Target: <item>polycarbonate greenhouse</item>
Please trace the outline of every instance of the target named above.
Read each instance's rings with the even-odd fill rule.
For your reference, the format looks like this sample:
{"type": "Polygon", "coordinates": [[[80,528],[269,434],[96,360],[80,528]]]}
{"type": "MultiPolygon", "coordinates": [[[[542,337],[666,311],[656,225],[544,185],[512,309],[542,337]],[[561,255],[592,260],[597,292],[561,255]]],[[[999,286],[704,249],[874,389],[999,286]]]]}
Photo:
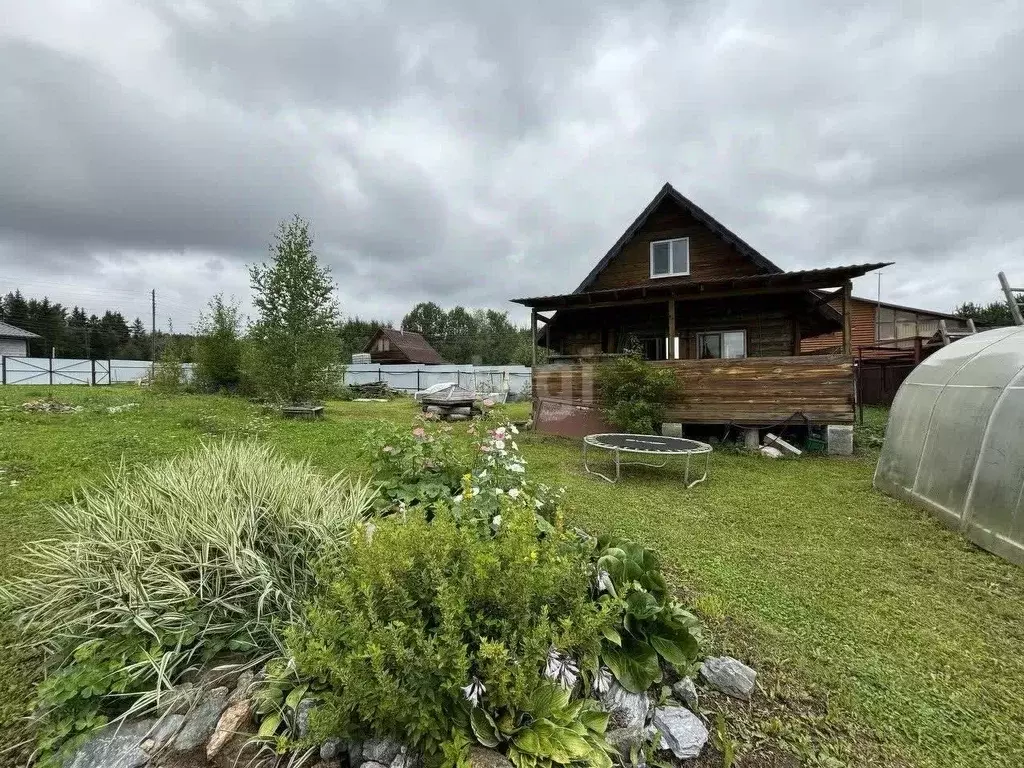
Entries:
{"type": "Polygon", "coordinates": [[[926,509],[985,549],[1024,566],[1024,326],[991,330],[963,338],[927,358],[909,376],[898,391],[891,410],[886,437],[874,479],[875,487],[926,509]]]}

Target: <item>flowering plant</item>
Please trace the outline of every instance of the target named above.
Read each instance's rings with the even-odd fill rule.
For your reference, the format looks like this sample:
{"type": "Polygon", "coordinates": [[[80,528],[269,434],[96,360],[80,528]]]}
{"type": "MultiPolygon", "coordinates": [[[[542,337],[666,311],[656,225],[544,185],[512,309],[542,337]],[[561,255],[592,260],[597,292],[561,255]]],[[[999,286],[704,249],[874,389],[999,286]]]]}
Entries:
{"type": "Polygon", "coordinates": [[[450,497],[454,489],[459,487],[462,470],[466,463],[465,455],[457,450],[451,435],[452,426],[430,424],[426,418],[419,418],[412,429],[401,428],[389,421],[379,421],[366,433],[361,452],[370,464],[381,489],[377,508],[388,510],[420,504],[430,507],[450,497]]]}
{"type": "Polygon", "coordinates": [[[510,422],[480,432],[475,426],[470,428],[470,433],[478,437],[474,444],[472,469],[462,477],[459,491],[453,498],[455,514],[464,522],[472,521],[495,530],[502,524],[503,516],[511,509],[530,509],[536,516],[538,527],[542,533],[550,533],[562,527],[559,505],[564,489],[555,489],[529,479],[526,460],[522,455],[516,440],[518,429],[510,422]]]}

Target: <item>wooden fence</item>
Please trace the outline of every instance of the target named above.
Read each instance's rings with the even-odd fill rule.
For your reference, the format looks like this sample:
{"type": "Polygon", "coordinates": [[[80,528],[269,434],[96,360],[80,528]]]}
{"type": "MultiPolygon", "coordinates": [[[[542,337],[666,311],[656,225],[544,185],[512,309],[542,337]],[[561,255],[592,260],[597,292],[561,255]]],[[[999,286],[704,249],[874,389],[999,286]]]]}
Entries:
{"type": "MultiPolygon", "coordinates": [[[[854,417],[854,378],[852,357],[840,355],[805,355],[797,357],[758,357],[724,360],[671,360],[654,363],[672,369],[678,384],[677,392],[668,403],[666,421],[693,424],[718,424],[767,425],[779,422],[798,414],[812,424],[852,424],[854,417]]],[[[595,381],[596,363],[557,363],[538,367],[534,376],[534,400],[549,406],[593,407],[596,403],[595,381]]]]}

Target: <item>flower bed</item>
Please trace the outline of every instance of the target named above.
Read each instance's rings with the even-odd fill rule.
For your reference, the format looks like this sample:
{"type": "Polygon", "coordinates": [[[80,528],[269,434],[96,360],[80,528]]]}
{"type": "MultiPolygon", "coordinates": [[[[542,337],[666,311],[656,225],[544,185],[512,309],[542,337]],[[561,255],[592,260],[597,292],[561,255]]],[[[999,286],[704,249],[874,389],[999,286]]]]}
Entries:
{"type": "MultiPolygon", "coordinates": [[[[92,557],[87,551],[100,539],[90,515],[65,515],[74,544],[67,558],[94,578],[125,586],[145,574],[148,592],[97,588],[115,625],[76,607],[74,630],[51,647],[55,671],[39,689],[38,713],[47,725],[40,755],[44,763],[62,760],[74,753],[112,757],[95,746],[122,737],[107,722],[132,724],[119,749],[147,749],[142,762],[167,751],[202,748],[212,761],[239,732],[270,755],[319,753],[323,759],[411,768],[412,764],[463,765],[480,761],[484,749],[520,768],[643,762],[663,747],[682,757],[708,734],[696,714],[670,703],[666,683],[694,674],[699,650],[699,623],[669,594],[655,553],[630,543],[566,530],[559,508],[562,492],[531,480],[513,425],[450,425],[421,419],[410,429],[382,423],[367,431],[364,449],[380,487],[371,500],[363,485],[319,478],[262,452],[256,471],[232,465],[215,474],[190,465],[171,465],[195,475],[176,496],[158,473],[143,474],[140,492],[92,496],[106,527],[120,532],[111,542],[131,542],[140,499],[160,510],[159,536],[141,537],[157,548],[140,556],[92,557]],[[224,505],[233,510],[294,508],[280,534],[259,514],[217,526],[224,505]],[[248,668],[259,673],[231,686],[198,669],[219,667],[235,674],[248,668]],[[218,554],[212,569],[203,536],[239,527],[244,536],[210,538],[218,554]],[[337,489],[348,489],[344,516],[323,509],[337,489]],[[163,570],[146,568],[145,557],[165,563],[164,551],[176,553],[163,570]],[[279,478],[288,478],[286,497],[271,493],[279,478]],[[470,445],[454,439],[456,429],[466,430],[470,445]],[[181,583],[184,604],[168,597],[181,583]],[[281,544],[299,538],[301,550],[281,544]]],[[[54,565],[8,594],[29,628],[41,626],[54,589],[65,589],[70,571],[54,565]]]]}

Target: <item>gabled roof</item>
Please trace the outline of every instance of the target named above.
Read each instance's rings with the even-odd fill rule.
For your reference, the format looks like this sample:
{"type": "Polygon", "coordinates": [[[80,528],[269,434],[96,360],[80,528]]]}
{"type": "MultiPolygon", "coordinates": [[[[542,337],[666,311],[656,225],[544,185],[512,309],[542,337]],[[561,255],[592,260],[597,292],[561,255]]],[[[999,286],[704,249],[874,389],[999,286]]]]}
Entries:
{"type": "Polygon", "coordinates": [[[411,331],[382,327],[372,336],[363,352],[372,352],[375,341],[378,337],[383,336],[389,339],[393,349],[398,351],[405,355],[411,363],[438,364],[446,363],[439,354],[426,340],[421,334],[411,331]]]}
{"type": "Polygon", "coordinates": [[[675,202],[722,239],[731,245],[766,273],[778,273],[784,271],[690,200],[676,190],[670,183],[666,182],[658,193],[574,291],[574,293],[583,293],[594,282],[599,275],[633,238],[663,201],[668,197],[675,202]]]}
{"type": "Polygon", "coordinates": [[[39,335],[22,329],[4,322],[0,321],[0,337],[5,338],[19,338],[24,339],[41,338],[39,335]]]}

